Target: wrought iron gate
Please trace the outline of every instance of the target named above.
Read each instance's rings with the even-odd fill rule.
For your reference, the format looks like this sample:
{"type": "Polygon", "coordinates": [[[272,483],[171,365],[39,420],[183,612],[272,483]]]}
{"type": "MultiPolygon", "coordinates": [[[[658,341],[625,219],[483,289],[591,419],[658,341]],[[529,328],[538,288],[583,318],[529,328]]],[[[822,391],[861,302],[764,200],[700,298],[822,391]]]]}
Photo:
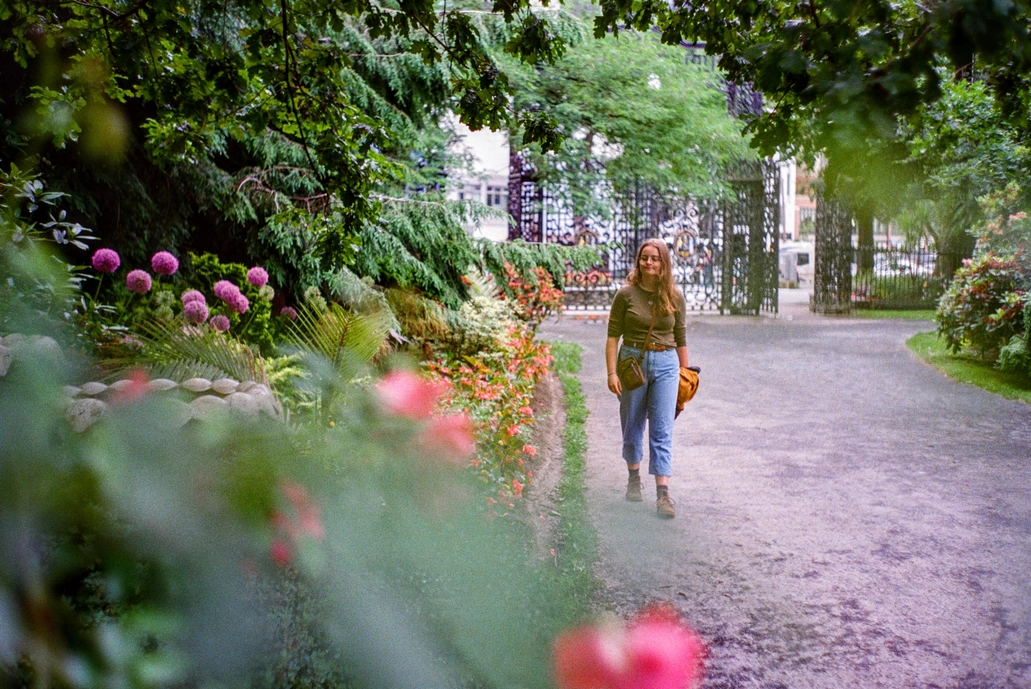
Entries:
{"type": "Polygon", "coordinates": [[[827,197],[817,185],[813,195],[816,202],[815,227],[814,290],[811,307],[814,312],[824,314],[848,314],[854,309],[923,309],[935,307],[953,277],[951,267],[957,264],[959,257],[953,254],[939,252],[927,246],[911,246],[903,242],[876,242],[860,247],[857,241],[857,229],[850,211],[842,202],[827,197]]]}
{"type": "Polygon", "coordinates": [[[610,217],[590,217],[571,214],[560,200],[530,181],[522,184],[518,235],[527,241],[573,245],[591,244],[601,247],[602,263],[588,271],[566,275],[566,309],[607,307],[617,290],[626,280],[641,242],[650,236],[662,239],[671,248],[675,278],[684,293],[688,310],[756,314],[777,311],[780,174],[775,164],[766,162],[739,166],[727,173],[734,197],[714,204],[680,196],[661,196],[645,185],[613,198],[610,217]]]}

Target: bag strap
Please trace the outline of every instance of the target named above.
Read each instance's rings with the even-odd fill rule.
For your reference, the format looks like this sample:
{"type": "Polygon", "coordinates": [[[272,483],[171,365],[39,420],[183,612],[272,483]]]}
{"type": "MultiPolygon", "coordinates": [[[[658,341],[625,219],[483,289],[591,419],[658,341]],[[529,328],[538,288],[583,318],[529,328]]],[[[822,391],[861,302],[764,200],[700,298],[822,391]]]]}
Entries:
{"type": "Polygon", "coordinates": [[[642,346],[642,353],[641,357],[643,361],[644,354],[647,350],[657,317],[657,312],[654,306],[652,308],[653,313],[651,323],[645,339],[642,346]]]}

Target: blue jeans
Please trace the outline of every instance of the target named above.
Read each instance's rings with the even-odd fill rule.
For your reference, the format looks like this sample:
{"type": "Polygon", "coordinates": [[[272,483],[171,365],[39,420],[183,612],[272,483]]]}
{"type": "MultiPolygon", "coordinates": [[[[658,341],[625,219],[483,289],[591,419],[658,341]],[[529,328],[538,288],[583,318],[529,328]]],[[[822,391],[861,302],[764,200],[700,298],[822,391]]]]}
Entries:
{"type": "MultiPolygon", "coordinates": [[[[660,351],[646,351],[641,361],[645,384],[620,396],[620,416],[623,440],[623,458],[629,466],[642,462],[644,428],[647,419],[649,435],[649,474],[660,476],[670,476],[672,467],[673,424],[679,384],[679,358],[675,350],[660,351]]],[[[620,360],[630,357],[641,358],[641,350],[623,345],[619,353],[620,360]]]]}

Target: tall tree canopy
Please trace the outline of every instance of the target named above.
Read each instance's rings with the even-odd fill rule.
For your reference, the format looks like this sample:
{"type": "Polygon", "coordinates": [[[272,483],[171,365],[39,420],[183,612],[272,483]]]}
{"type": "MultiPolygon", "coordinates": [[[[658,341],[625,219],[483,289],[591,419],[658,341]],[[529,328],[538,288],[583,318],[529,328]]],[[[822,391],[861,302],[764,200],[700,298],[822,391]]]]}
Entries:
{"type": "Polygon", "coordinates": [[[897,116],[913,114],[920,105],[935,101],[942,95],[940,64],[948,64],[948,74],[977,70],[987,76],[990,92],[1003,114],[1025,131],[1030,127],[1028,87],[1031,70],[1031,7],[1027,1],[948,0],[932,3],[878,0],[812,0],[797,3],[780,0],[712,0],[697,2],[654,0],[600,0],[602,11],[594,25],[597,36],[626,27],[644,30],[659,26],[664,42],[703,41],[709,54],[719,56],[727,77],[739,83],[750,82],[767,96],[767,112],[749,125],[756,145],[767,154],[778,148],[808,148],[810,152],[829,151],[832,164],[863,146],[870,137],[896,138],[897,116]]]}
{"type": "MultiPolygon", "coordinates": [[[[603,185],[622,192],[642,183],[655,190],[711,199],[719,192],[720,171],[727,163],[751,157],[740,123],[728,113],[721,75],[690,63],[685,49],[662,45],[654,33],[625,32],[614,38],[586,39],[573,45],[563,57],[550,65],[512,69],[516,105],[521,109],[538,109],[550,113],[565,139],[554,153],[536,150],[531,157],[538,171],[555,191],[566,191],[578,213],[590,212],[592,206],[604,203],[605,195],[598,192],[603,185]]],[[[513,146],[521,146],[520,137],[514,136],[513,146]]]]}
{"type": "MultiPolygon", "coordinates": [[[[531,11],[529,0],[500,0],[490,8],[464,3],[437,6],[432,0],[328,3],[315,0],[6,0],[0,4],[0,120],[4,124],[0,160],[24,160],[46,176],[49,187],[70,193],[76,217],[137,262],[157,248],[212,250],[234,261],[256,253],[269,260],[278,284],[302,287],[322,267],[355,263],[359,242],[374,230],[407,227],[429,218],[445,244],[460,227],[461,214],[446,208],[428,209],[401,202],[413,193],[428,193],[427,201],[439,201],[448,137],[437,125],[444,112],[454,112],[472,128],[521,122],[532,139],[540,115],[516,112],[509,104],[507,77],[500,68],[492,35],[505,34],[501,51],[531,64],[559,57],[565,45],[545,11],[531,11]]],[[[427,256],[402,240],[394,264],[427,256]]],[[[455,266],[450,278],[456,282],[465,266],[455,266]]],[[[441,295],[454,286],[437,286],[441,295]]]]}

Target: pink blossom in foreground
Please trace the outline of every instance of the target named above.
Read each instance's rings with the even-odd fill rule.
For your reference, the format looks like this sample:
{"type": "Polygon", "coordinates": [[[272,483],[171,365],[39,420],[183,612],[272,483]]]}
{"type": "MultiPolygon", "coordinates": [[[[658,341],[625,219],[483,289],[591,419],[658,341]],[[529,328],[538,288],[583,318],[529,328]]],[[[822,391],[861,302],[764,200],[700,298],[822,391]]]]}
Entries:
{"type": "Polygon", "coordinates": [[[116,251],[106,248],[101,248],[94,253],[91,261],[93,268],[99,272],[106,273],[111,273],[117,270],[120,265],[120,256],[116,251]]]}
{"type": "Polygon", "coordinates": [[[617,625],[588,625],[566,632],[556,639],[554,647],[555,678],[560,689],[691,689],[698,686],[701,678],[704,645],[696,633],[685,625],[672,607],[667,605],[649,607],[624,628],[617,625]]]}
{"type": "Polygon", "coordinates": [[[292,321],[296,320],[298,314],[296,310],[292,307],[288,306],[284,306],[280,311],[279,315],[287,318],[292,321]]]}
{"type": "Polygon", "coordinates": [[[178,269],[179,263],[176,257],[170,253],[165,251],[160,251],[153,255],[151,261],[151,266],[155,273],[166,276],[174,274],[178,269]]]}
{"type": "Polygon", "coordinates": [[[321,512],[319,506],[312,501],[305,487],[298,483],[290,481],[283,481],[280,485],[280,492],[290,501],[297,519],[290,521],[286,527],[291,537],[296,539],[302,535],[309,536],[317,540],[322,540],[325,536],[325,529],[321,519],[321,512]]]}
{"type": "Polygon", "coordinates": [[[513,493],[516,498],[521,498],[523,493],[524,485],[523,483],[516,479],[513,479],[512,486],[513,484],[513,493]]]}
{"type": "Polygon", "coordinates": [[[221,280],[216,282],[213,288],[213,291],[216,297],[226,302],[231,302],[235,295],[240,294],[239,288],[233,283],[227,280],[221,280]]]}
{"type": "Polygon", "coordinates": [[[182,294],[181,299],[184,306],[191,302],[198,301],[206,304],[206,297],[200,292],[196,290],[188,290],[182,294]]]}
{"type": "Polygon", "coordinates": [[[447,383],[430,380],[411,371],[395,370],[383,377],[375,387],[383,408],[389,414],[415,419],[425,419],[431,416],[436,406],[438,399],[447,389],[447,383]]]}
{"type": "Polygon", "coordinates": [[[433,416],[427,426],[420,435],[418,441],[419,446],[426,451],[450,462],[461,463],[474,453],[476,448],[474,434],[474,426],[471,417],[465,413],[433,416]]]}
{"type": "Polygon", "coordinates": [[[277,565],[284,567],[290,564],[292,558],[292,554],[289,546],[283,539],[275,539],[270,546],[270,556],[277,565]]]}
{"type": "Polygon", "coordinates": [[[140,369],[135,369],[129,373],[127,379],[130,383],[125,387],[118,389],[111,397],[110,402],[116,405],[123,404],[137,400],[145,396],[150,390],[150,383],[148,374],[144,371],[140,369]]]}
{"type": "Polygon", "coordinates": [[[126,285],[129,290],[138,294],[143,294],[149,291],[152,285],[152,280],[150,275],[145,271],[137,269],[129,272],[126,278],[126,285]]]}
{"type": "Polygon", "coordinates": [[[193,324],[199,324],[205,322],[209,315],[209,311],[205,302],[197,300],[184,303],[183,310],[184,316],[187,321],[193,324]]]}
{"type": "Polygon", "coordinates": [[[210,319],[209,323],[217,332],[225,332],[229,330],[230,326],[230,321],[225,315],[219,314],[210,319]]]}
{"type": "Polygon", "coordinates": [[[250,284],[259,288],[267,284],[269,276],[266,270],[261,267],[256,266],[248,270],[247,279],[250,284]]]}

